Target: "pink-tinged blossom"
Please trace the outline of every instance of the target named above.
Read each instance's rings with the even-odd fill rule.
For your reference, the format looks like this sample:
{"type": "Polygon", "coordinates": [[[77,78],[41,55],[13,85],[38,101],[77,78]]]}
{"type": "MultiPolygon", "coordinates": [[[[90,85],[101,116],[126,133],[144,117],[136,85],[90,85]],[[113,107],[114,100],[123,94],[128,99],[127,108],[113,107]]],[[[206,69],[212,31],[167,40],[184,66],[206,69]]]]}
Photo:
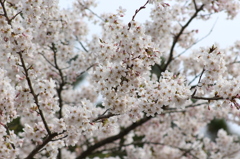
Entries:
{"type": "Polygon", "coordinates": [[[224,49],[221,45],[213,44],[195,49],[190,48],[197,42],[196,35],[201,32],[201,28],[188,29],[194,19],[207,20],[214,14],[224,11],[229,19],[234,19],[239,11],[240,3],[236,0],[201,0],[195,1],[177,0],[173,3],[161,0],[147,0],[143,6],[136,6],[136,10],[129,22],[125,23],[122,18],[127,10],[120,6],[115,13],[106,13],[99,15],[93,11],[97,4],[95,0],[76,0],[70,9],[63,10],[58,7],[57,0],[5,0],[0,0],[0,104],[0,158],[84,158],[96,155],[92,158],[98,159],[97,155],[110,159],[119,159],[119,156],[111,156],[116,149],[124,158],[135,159],[150,159],[159,158],[163,159],[222,158],[239,158],[240,147],[237,137],[219,129],[214,142],[201,133],[203,128],[214,119],[223,119],[239,124],[240,95],[239,56],[240,45],[239,41],[224,49]],[[136,20],[137,13],[152,5],[148,20],[143,23],[136,20]],[[103,30],[97,35],[89,36],[89,21],[99,26],[103,30]],[[184,54],[186,50],[190,51],[184,54]]]}
{"type": "Polygon", "coordinates": [[[118,15],[121,17],[123,17],[125,15],[126,9],[124,9],[120,6],[117,10],[118,11],[118,15]]]}

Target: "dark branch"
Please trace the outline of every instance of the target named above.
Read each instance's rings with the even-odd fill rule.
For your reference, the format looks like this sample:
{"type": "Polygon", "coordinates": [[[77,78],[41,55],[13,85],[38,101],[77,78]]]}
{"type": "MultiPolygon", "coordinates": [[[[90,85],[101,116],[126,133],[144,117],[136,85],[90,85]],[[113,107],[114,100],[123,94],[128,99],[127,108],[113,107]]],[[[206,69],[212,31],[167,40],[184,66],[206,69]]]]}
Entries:
{"type": "Polygon", "coordinates": [[[63,88],[65,85],[66,84],[62,70],[59,66],[57,60],[57,49],[54,43],[53,42],[51,47],[50,47],[54,54],[54,63],[55,67],[58,71],[61,81],[59,83],[59,87],[57,89],[58,99],[60,111],[59,109],[59,118],[62,118],[62,109],[63,105],[62,94],[63,88]]]}
{"type": "Polygon", "coordinates": [[[97,122],[97,121],[106,119],[111,117],[121,115],[119,114],[115,114],[110,113],[106,114],[107,115],[104,114],[99,116],[95,119],[91,121],[93,122],[97,122]]]}
{"type": "MultiPolygon", "coordinates": [[[[149,0],[147,0],[147,2],[145,4],[135,11],[135,13],[132,18],[132,21],[134,21],[136,16],[138,13],[139,12],[141,11],[139,10],[145,9],[147,4],[149,3],[149,0]]],[[[131,27],[131,22],[129,22],[128,25],[129,29],[128,27],[128,31],[131,27]]]]}
{"type": "Polygon", "coordinates": [[[50,135],[42,142],[43,143],[37,146],[36,147],[25,159],[33,159],[34,156],[46,145],[55,137],[59,134],[55,133],[54,133],[50,135]]]}
{"type": "Polygon", "coordinates": [[[22,52],[19,52],[20,60],[21,61],[24,72],[24,74],[26,78],[30,92],[32,95],[36,105],[37,105],[39,112],[39,113],[44,124],[45,128],[49,135],[51,135],[51,132],[46,121],[43,113],[40,107],[39,101],[38,100],[38,96],[35,92],[33,87],[32,82],[29,76],[27,67],[26,67],[22,54],[22,52]]]}
{"type": "Polygon", "coordinates": [[[84,71],[80,73],[78,77],[82,76],[82,75],[93,67],[99,64],[95,63],[90,66],[84,71]]]}
{"type": "Polygon", "coordinates": [[[113,143],[112,142],[122,138],[122,137],[126,135],[131,131],[138,127],[139,126],[140,126],[151,119],[153,117],[146,117],[142,119],[135,123],[134,123],[120,132],[119,134],[112,136],[102,140],[103,141],[100,141],[89,147],[88,148],[85,152],[84,150],[81,155],[76,158],[77,159],[82,159],[88,156],[94,151],[99,148],[109,143],[113,143]]]}
{"type": "Polygon", "coordinates": [[[195,0],[193,0],[193,5],[194,3],[195,10],[197,10],[197,5],[195,0]]]}
{"type": "Polygon", "coordinates": [[[175,46],[177,43],[180,37],[183,33],[184,31],[192,21],[196,16],[197,18],[198,13],[203,9],[204,5],[201,5],[201,7],[197,9],[193,16],[189,19],[187,23],[182,27],[180,31],[174,38],[170,51],[169,57],[167,63],[165,65],[163,70],[165,71],[166,70],[168,66],[171,62],[173,59],[173,54],[175,46]]]}
{"type": "Polygon", "coordinates": [[[197,99],[208,100],[222,100],[225,98],[221,97],[204,97],[192,96],[193,99],[197,99]]]}
{"type": "Polygon", "coordinates": [[[176,56],[172,59],[174,60],[180,56],[185,53],[191,48],[195,45],[197,44],[209,36],[212,32],[217,22],[218,18],[217,18],[209,32],[204,36],[195,42],[190,46],[184,50],[184,51],[180,53],[176,56]]]}

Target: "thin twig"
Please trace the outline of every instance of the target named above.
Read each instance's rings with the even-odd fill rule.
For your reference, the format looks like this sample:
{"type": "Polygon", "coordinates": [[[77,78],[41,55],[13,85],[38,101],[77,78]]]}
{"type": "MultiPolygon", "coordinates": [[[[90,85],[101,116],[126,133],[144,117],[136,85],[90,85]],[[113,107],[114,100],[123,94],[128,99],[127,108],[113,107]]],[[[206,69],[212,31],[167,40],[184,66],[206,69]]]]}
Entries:
{"type": "Polygon", "coordinates": [[[197,75],[187,84],[190,85],[191,85],[193,81],[194,82],[200,75],[201,74],[197,75]]]}
{"type": "Polygon", "coordinates": [[[8,20],[12,21],[15,17],[21,13],[23,12],[21,11],[16,14],[10,19],[8,20]]]}
{"type": "Polygon", "coordinates": [[[61,140],[69,136],[67,135],[64,136],[56,139],[52,139],[51,141],[56,141],[61,140]]]}
{"type": "Polygon", "coordinates": [[[89,52],[84,46],[80,40],[79,40],[77,36],[75,36],[76,38],[76,40],[81,46],[84,50],[85,52],[89,52]]]}
{"type": "MultiPolygon", "coordinates": [[[[225,98],[221,97],[204,97],[192,96],[193,99],[197,99],[208,100],[221,100],[225,98]]],[[[227,97],[226,99],[228,99],[227,97]]]]}
{"type": "Polygon", "coordinates": [[[196,107],[200,106],[204,104],[208,104],[208,102],[202,102],[204,103],[192,104],[191,104],[187,106],[185,106],[185,108],[189,108],[196,107]]]}
{"type": "Polygon", "coordinates": [[[111,117],[121,115],[119,114],[115,114],[109,113],[105,115],[104,114],[97,117],[96,119],[92,120],[92,122],[96,122],[100,120],[107,119],[111,117]]]}
{"type": "Polygon", "coordinates": [[[93,64],[86,69],[86,70],[80,73],[78,77],[82,76],[83,74],[93,67],[97,65],[97,63],[95,63],[93,64]]]}
{"type": "Polygon", "coordinates": [[[43,53],[38,53],[43,56],[43,57],[51,66],[55,67],[55,65],[50,62],[45,56],[43,53]]]}
{"type": "MultiPolygon", "coordinates": [[[[201,77],[202,78],[204,71],[205,73],[205,69],[204,67],[200,75],[198,82],[198,85],[201,81],[201,77]]],[[[192,95],[192,97],[196,94],[197,90],[197,88],[196,88],[192,95]]]]}
{"type": "MultiPolygon", "coordinates": [[[[150,142],[146,141],[144,142],[140,141],[142,142],[136,141],[128,144],[124,144],[120,146],[125,147],[126,147],[134,145],[145,144],[153,145],[168,146],[172,148],[178,149],[178,150],[186,152],[186,151],[189,152],[192,150],[193,150],[193,148],[191,149],[186,149],[179,147],[171,145],[167,145],[163,143],[155,142],[150,142]]],[[[115,147],[110,149],[106,149],[103,151],[110,151],[116,149],[118,149],[118,147],[115,147]]]]}
{"type": "MultiPolygon", "coordinates": [[[[170,108],[166,109],[166,111],[162,112],[161,115],[166,114],[178,113],[182,112],[186,112],[188,110],[184,109],[173,108],[170,108]]],[[[190,108],[197,107],[201,106],[205,104],[208,104],[208,102],[202,102],[204,103],[192,104],[185,106],[185,108],[190,108]]]]}
{"type": "Polygon", "coordinates": [[[173,57],[173,61],[174,60],[179,57],[183,54],[185,53],[191,48],[206,38],[211,34],[217,22],[218,18],[217,18],[209,32],[204,36],[202,38],[195,42],[189,47],[179,54],[177,56],[173,57]]]}
{"type": "Polygon", "coordinates": [[[97,14],[83,4],[79,1],[78,0],[79,5],[80,5],[85,9],[89,11],[98,18],[104,22],[105,20],[97,14]]]}
{"type": "MultiPolygon", "coordinates": [[[[136,16],[141,10],[146,8],[146,6],[149,2],[149,0],[147,0],[147,1],[144,5],[139,8],[140,9],[135,10],[135,14],[132,16],[132,20],[130,21],[134,21],[136,16]]],[[[131,27],[131,22],[129,22],[128,25],[128,31],[131,27]]]]}

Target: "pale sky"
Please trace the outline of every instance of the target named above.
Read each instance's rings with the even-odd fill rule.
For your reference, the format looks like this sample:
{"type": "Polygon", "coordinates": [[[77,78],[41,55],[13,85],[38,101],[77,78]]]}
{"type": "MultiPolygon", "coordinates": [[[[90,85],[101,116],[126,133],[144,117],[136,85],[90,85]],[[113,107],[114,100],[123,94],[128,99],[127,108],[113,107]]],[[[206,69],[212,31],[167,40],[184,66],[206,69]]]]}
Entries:
{"type": "MultiPolygon", "coordinates": [[[[220,13],[213,16],[213,18],[209,21],[194,21],[190,26],[191,29],[199,29],[198,39],[206,35],[211,29],[216,20],[217,20],[217,22],[211,34],[205,39],[197,45],[194,47],[210,45],[214,44],[214,42],[219,42],[220,46],[225,47],[230,45],[234,43],[237,39],[240,40],[240,15],[234,20],[226,20],[226,15],[225,17],[224,13],[220,13]]],[[[97,14],[115,12],[116,14],[116,10],[121,6],[127,10],[124,20],[126,23],[129,22],[136,9],[137,9],[144,4],[145,4],[146,0],[100,0],[102,1],[97,1],[98,3],[98,7],[93,9],[97,14]]],[[[137,17],[134,19],[137,21],[144,22],[149,16],[151,5],[147,5],[147,8],[138,13],[137,17]]],[[[59,0],[60,4],[60,6],[66,8],[70,8],[71,6],[71,2],[74,0],[59,0]]],[[[95,30],[91,33],[98,33],[101,31],[96,29],[96,27],[91,28],[93,29],[90,28],[90,30],[95,30]]]]}

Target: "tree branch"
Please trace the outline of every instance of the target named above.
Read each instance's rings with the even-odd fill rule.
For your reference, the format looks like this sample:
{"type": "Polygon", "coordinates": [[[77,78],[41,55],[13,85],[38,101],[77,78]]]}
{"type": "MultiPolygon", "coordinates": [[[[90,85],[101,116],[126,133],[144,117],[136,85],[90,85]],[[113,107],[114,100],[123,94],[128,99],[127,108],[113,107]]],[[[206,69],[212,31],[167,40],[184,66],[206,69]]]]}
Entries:
{"type": "Polygon", "coordinates": [[[100,141],[89,147],[88,148],[88,149],[82,152],[81,155],[76,158],[77,159],[82,159],[88,156],[89,155],[95,150],[105,145],[121,138],[126,135],[131,131],[138,127],[139,126],[143,125],[143,124],[148,121],[153,117],[149,116],[151,117],[146,117],[134,123],[120,132],[119,134],[109,137],[100,141]]]}
{"type": "Polygon", "coordinates": [[[99,120],[103,120],[111,117],[120,115],[121,114],[117,114],[107,113],[109,114],[104,114],[100,115],[96,118],[93,120],[91,121],[93,122],[97,122],[99,120]]]}
{"type": "Polygon", "coordinates": [[[184,50],[184,51],[180,53],[171,60],[174,60],[179,57],[183,54],[185,53],[191,48],[195,45],[197,44],[209,36],[212,32],[217,22],[218,18],[217,18],[209,32],[204,36],[195,42],[190,46],[184,50]]]}
{"type": "Polygon", "coordinates": [[[197,5],[195,0],[192,0],[195,8],[196,11],[197,9],[197,5]]]}
{"type": "Polygon", "coordinates": [[[55,67],[58,71],[61,81],[60,83],[59,81],[59,88],[57,88],[58,99],[59,107],[60,107],[59,114],[59,118],[62,118],[62,109],[63,105],[62,94],[63,88],[65,85],[66,84],[62,70],[58,65],[57,60],[57,48],[56,48],[54,43],[53,42],[51,47],[50,47],[54,54],[54,65],[55,67]]]}
{"type": "Polygon", "coordinates": [[[85,52],[89,52],[83,44],[78,38],[79,37],[75,36],[76,37],[76,41],[80,44],[82,48],[85,52]]]}
{"type": "Polygon", "coordinates": [[[46,143],[49,143],[52,139],[58,135],[57,133],[52,133],[54,134],[51,134],[42,142],[43,143],[37,146],[36,147],[25,159],[33,159],[33,158],[39,151],[40,150],[46,145],[48,144],[46,143]]]}
{"type": "Polygon", "coordinates": [[[203,9],[204,5],[201,5],[201,7],[197,9],[193,16],[189,19],[187,23],[182,27],[180,31],[174,38],[170,51],[169,57],[167,63],[165,65],[163,70],[165,71],[166,70],[168,66],[171,62],[173,58],[173,54],[175,46],[177,43],[180,37],[183,33],[184,31],[192,21],[198,14],[202,9],[203,9]]]}
{"type": "Polygon", "coordinates": [[[95,16],[104,22],[105,20],[97,14],[91,10],[91,9],[87,7],[79,1],[78,2],[81,7],[82,5],[82,7],[90,12],[95,16]]]}
{"type": "MultiPolygon", "coordinates": [[[[205,71],[205,69],[204,67],[200,75],[198,83],[199,84],[201,80],[202,76],[205,71]]],[[[193,93],[192,96],[194,96],[197,90],[197,88],[196,88],[193,93]]]]}
{"type": "Polygon", "coordinates": [[[32,95],[36,105],[37,105],[39,112],[39,113],[44,124],[45,128],[48,133],[48,135],[51,135],[51,132],[46,121],[43,113],[40,107],[38,99],[38,95],[35,92],[33,88],[31,80],[28,73],[28,69],[25,64],[22,54],[22,52],[19,52],[20,60],[21,61],[24,72],[24,74],[26,78],[30,92],[32,95]]]}
{"type": "MultiPolygon", "coordinates": [[[[135,14],[132,16],[132,20],[130,21],[134,21],[135,18],[139,11],[140,13],[140,10],[145,9],[147,4],[149,3],[149,0],[147,0],[147,2],[142,6],[138,9],[135,10],[135,14]]],[[[128,31],[131,27],[131,22],[129,22],[128,25],[129,29],[128,27],[128,31]]]]}

